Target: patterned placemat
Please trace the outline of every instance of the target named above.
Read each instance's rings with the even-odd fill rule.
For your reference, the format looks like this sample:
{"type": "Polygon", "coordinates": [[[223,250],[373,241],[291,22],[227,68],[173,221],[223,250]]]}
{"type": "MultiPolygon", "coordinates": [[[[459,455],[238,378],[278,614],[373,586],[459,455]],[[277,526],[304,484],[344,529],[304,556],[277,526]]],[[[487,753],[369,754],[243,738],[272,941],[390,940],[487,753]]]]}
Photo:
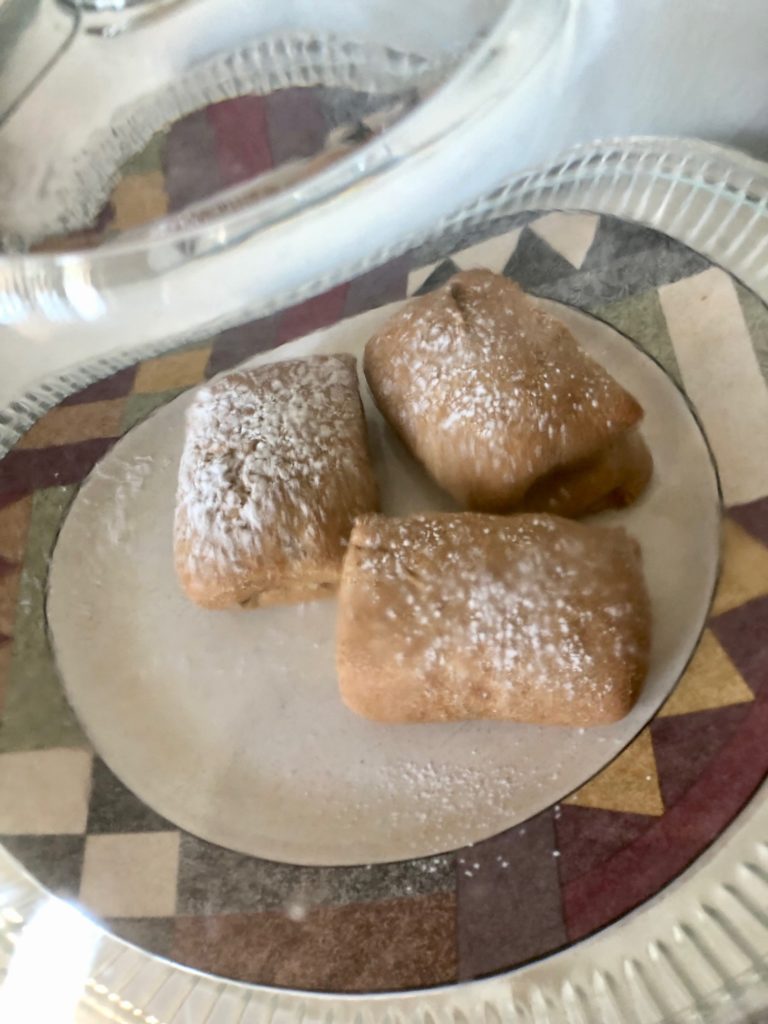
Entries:
{"type": "Polygon", "coordinates": [[[40,419],[0,463],[0,809],[1,841],[51,890],[75,899],[121,936],[182,963],[239,979],[310,989],[371,991],[436,985],[507,969],[568,945],[611,922],[657,893],[704,850],[748,801],[768,769],[768,470],[758,438],[768,436],[768,394],[762,374],[768,372],[768,309],[721,270],[664,236],[608,217],[556,214],[523,216],[504,233],[429,266],[413,254],[282,313],[129,368],[74,395],[40,419]],[[685,676],[653,721],[616,759],[581,789],[527,822],[465,850],[422,860],[351,868],[308,868],[273,863],[226,851],[180,831],[137,800],[91,750],[64,698],[46,633],[45,598],[48,559],[77,487],[117,438],[183,390],[252,355],[357,312],[436,285],[457,268],[474,264],[505,271],[532,292],[580,307],[615,325],[651,354],[685,387],[708,434],[721,473],[726,505],[722,576],[708,625],[685,676]]]}

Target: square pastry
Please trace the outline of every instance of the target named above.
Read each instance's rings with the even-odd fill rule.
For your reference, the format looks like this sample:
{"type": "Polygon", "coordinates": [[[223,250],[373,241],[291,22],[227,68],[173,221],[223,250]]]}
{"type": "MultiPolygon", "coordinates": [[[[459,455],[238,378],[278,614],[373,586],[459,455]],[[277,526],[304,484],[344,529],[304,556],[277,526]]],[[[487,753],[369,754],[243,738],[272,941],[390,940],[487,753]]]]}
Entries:
{"type": "Polygon", "coordinates": [[[627,714],[637,699],[649,662],[651,616],[638,543],[620,528],[597,527],[543,514],[525,514],[507,517],[468,513],[435,513],[402,518],[364,516],[356,522],[345,558],[339,596],[337,667],[342,699],[357,714],[382,722],[438,722],[485,719],[578,726],[613,722],[627,714]]]}
{"type": "Polygon", "coordinates": [[[301,602],[330,595],[336,590],[344,551],[355,516],[377,508],[377,490],[369,459],[366,430],[354,356],[321,355],[269,364],[229,374],[199,389],[188,413],[185,443],[180,465],[174,533],[175,564],[182,587],[193,601],[210,609],[301,602]]]}
{"type": "Polygon", "coordinates": [[[513,281],[485,269],[457,273],[442,287],[403,306],[367,344],[364,361],[365,374],[378,407],[396,433],[435,480],[461,504],[476,511],[538,510],[571,516],[629,504],[643,491],[653,471],[650,453],[635,428],[644,414],[640,405],[610,374],[584,351],[564,324],[540,310],[513,281]]]}

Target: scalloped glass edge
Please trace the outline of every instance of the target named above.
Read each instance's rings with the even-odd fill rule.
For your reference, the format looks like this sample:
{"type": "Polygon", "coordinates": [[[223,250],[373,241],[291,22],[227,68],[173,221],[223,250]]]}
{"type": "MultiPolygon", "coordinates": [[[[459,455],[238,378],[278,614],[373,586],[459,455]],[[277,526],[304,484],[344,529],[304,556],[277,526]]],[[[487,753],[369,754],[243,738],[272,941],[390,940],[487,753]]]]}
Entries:
{"type": "MultiPolygon", "coordinates": [[[[252,194],[253,181],[216,193],[211,200],[119,236],[96,248],[59,253],[9,254],[0,259],[0,321],[12,329],[8,343],[23,352],[30,342],[44,343],[61,354],[69,344],[84,358],[119,351],[141,341],[159,343],[194,333],[199,336],[260,315],[265,307],[285,306],[311,292],[322,291],[326,281],[343,279],[349,268],[371,259],[371,239],[378,240],[373,262],[386,260],[387,250],[406,247],[417,234],[429,236],[440,219],[495,185],[500,175],[492,161],[479,159],[476,175],[454,175],[466,152],[481,153],[496,142],[491,126],[555,46],[565,28],[568,0],[506,0],[506,8],[492,31],[436,90],[364,145],[287,188],[259,198],[252,194]],[[434,189],[434,183],[454,173],[451,189],[434,189]]],[[[18,194],[16,206],[24,210],[23,195],[18,194]]],[[[39,214],[39,194],[31,199],[39,214]]],[[[32,173],[28,178],[34,192],[36,178],[32,173]]],[[[300,46],[294,56],[303,63],[300,46]]]]}
{"type": "MultiPolygon", "coordinates": [[[[81,230],[97,217],[117,180],[120,165],[144,148],[155,133],[197,110],[225,100],[246,95],[262,96],[277,90],[301,87],[355,88],[395,99],[408,90],[427,91],[436,87],[456,62],[430,60],[386,47],[337,38],[297,33],[283,36],[271,36],[230,54],[214,56],[167,84],[165,88],[121,109],[108,127],[93,135],[76,160],[64,161],[56,167],[46,188],[57,197],[58,213],[38,225],[30,237],[34,242],[51,235],[81,230]]],[[[126,232],[124,240],[169,235],[174,227],[192,224],[197,217],[210,220],[214,209],[231,207],[242,209],[248,185],[229,189],[199,202],[182,213],[167,215],[160,225],[148,225],[126,232]]]]}
{"type": "MultiPolygon", "coordinates": [[[[83,216],[95,216],[111,176],[104,171],[105,157],[113,164],[132,153],[158,129],[186,113],[210,103],[251,92],[259,94],[287,87],[320,84],[384,92],[397,86],[423,88],[430,93],[405,116],[354,154],[306,178],[299,190],[286,190],[252,201],[252,179],[194,203],[194,209],[164,216],[160,221],[130,231],[97,250],[37,254],[9,251],[0,263],[7,263],[10,274],[49,275],[75,257],[86,258],[90,268],[116,262],[120,254],[144,255],[161,245],[170,259],[169,240],[184,242],[185,254],[216,251],[254,231],[259,231],[354,186],[358,197],[364,180],[392,169],[444,138],[471,118],[482,114],[516,88],[566,25],[567,0],[505,0],[502,8],[469,41],[465,50],[427,57],[386,46],[339,36],[295,31],[268,35],[238,49],[211,56],[152,93],[122,105],[108,128],[98,130],[72,160],[61,160],[46,186],[61,207],[48,223],[48,230],[63,231],[81,227],[83,216]]],[[[124,284],[144,266],[134,261],[128,277],[112,274],[109,285],[124,284]]],[[[412,177],[418,169],[410,165],[408,172],[412,177]]],[[[369,193],[360,201],[373,202],[369,193]]]]}
{"type": "MultiPolygon", "coordinates": [[[[743,1021],[768,1008],[768,811],[765,785],[727,831],[680,878],[648,903],[598,934],[555,955],[505,974],[439,989],[359,996],[290,992],[226,981],[169,963],[115,938],[77,913],[78,931],[86,929],[95,950],[77,985],[71,1020],[159,1023],[213,1021],[217,1023],[334,1021],[367,1024],[406,1022],[509,1024],[645,1024],[743,1021]],[[187,1016],[191,999],[199,1008],[199,1017],[187,1016]],[[120,991],[130,982],[131,1001],[120,991]]],[[[619,216],[660,230],[713,260],[768,302],[768,166],[738,153],[695,140],[638,138],[600,142],[574,148],[545,169],[533,169],[442,222],[427,236],[406,239],[395,251],[377,252],[362,265],[340,269],[332,278],[308,283],[300,295],[278,296],[264,313],[309,296],[420,244],[440,242],[445,248],[465,230],[528,210],[582,210],[619,216]]],[[[178,338],[94,361],[47,381],[20,397],[0,417],[0,456],[46,410],[74,391],[141,358],[166,351],[181,343],[178,338]]],[[[61,906],[6,853],[0,849],[0,972],[12,980],[14,955],[40,910],[61,906]]],[[[42,965],[36,984],[50,984],[42,965]]]]}

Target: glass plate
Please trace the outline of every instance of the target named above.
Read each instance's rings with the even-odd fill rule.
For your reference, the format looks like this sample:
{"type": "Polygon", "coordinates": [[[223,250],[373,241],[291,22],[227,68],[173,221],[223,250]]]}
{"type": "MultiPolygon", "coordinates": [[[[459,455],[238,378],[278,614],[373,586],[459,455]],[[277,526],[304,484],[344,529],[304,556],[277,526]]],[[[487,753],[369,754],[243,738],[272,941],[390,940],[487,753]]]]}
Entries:
{"type": "MultiPolygon", "coordinates": [[[[3,837],[2,884],[5,1019],[70,1019],[76,1006],[84,1019],[245,1023],[265,1019],[633,1021],[742,1019],[765,1005],[766,883],[765,811],[755,794],[765,775],[768,494],[768,323],[761,263],[767,190],[762,166],[699,144],[643,140],[579,151],[548,171],[531,174],[480,204],[420,249],[291,309],[136,363],[136,353],[84,367],[18,399],[5,413],[0,480],[0,659],[6,698],[0,741],[0,833],[3,837]],[[157,466],[143,460],[191,386],[229,366],[319,330],[309,345],[354,346],[380,315],[375,307],[434,286],[460,266],[501,269],[573,319],[574,328],[605,339],[606,353],[620,353],[617,372],[636,360],[659,378],[651,393],[686,394],[685,421],[699,438],[694,412],[707,438],[721,482],[724,510],[719,585],[700,636],[710,590],[676,574],[690,639],[679,650],[680,665],[694,655],[669,697],[665,686],[634,729],[605,738],[606,752],[587,768],[569,765],[535,805],[447,842],[428,834],[415,859],[358,852],[344,868],[310,856],[289,864],[221,848],[222,834],[181,820],[180,803],[148,791],[111,744],[131,732],[130,699],[103,734],[52,654],[65,601],[45,607],[49,579],[59,577],[81,616],[89,595],[76,589],[77,560],[56,568],[78,521],[97,552],[100,518],[122,546],[129,545],[136,501],[156,479],[157,466]],[[83,918],[69,901],[80,902],[109,932],[83,918]],[[71,710],[60,683],[60,667],[81,720],[71,710]],[[64,902],[46,897],[38,882],[65,896],[64,902]],[[98,515],[82,518],[90,499],[98,515]]],[[[712,495],[687,489],[684,496],[693,534],[714,507],[712,495]]],[[[102,672],[103,701],[131,684],[118,655],[102,672]]],[[[677,434],[665,486],[690,463],[677,434]]],[[[175,780],[206,788],[206,760],[175,780]]],[[[716,550],[711,535],[698,543],[703,566],[716,550]]],[[[84,549],[82,580],[90,581],[93,552],[84,549]]],[[[136,676],[153,666],[136,655],[136,676]]]]}

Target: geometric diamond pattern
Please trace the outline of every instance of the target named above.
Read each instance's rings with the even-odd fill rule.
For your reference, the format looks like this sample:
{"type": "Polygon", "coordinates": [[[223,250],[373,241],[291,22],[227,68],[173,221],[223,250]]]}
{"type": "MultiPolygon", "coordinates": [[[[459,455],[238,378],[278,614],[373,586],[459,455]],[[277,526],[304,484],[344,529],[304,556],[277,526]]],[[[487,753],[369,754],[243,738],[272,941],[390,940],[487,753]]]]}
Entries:
{"type": "MultiPolygon", "coordinates": [[[[749,630],[738,618],[722,616],[721,612],[745,608],[750,599],[768,624],[768,597],[755,604],[754,599],[768,594],[768,502],[768,497],[734,509],[734,518],[725,520],[722,574],[712,613],[718,617],[716,632],[704,631],[700,648],[658,718],[616,760],[565,801],[557,821],[578,813],[581,834],[614,837],[587,845],[590,852],[602,850],[601,857],[637,839],[651,821],[664,820],[665,812],[682,798],[747,719],[754,704],[754,685],[767,674],[760,666],[768,666],[763,628],[749,630]],[[730,655],[737,648],[749,669],[747,682],[730,655]],[[725,649],[720,641],[727,636],[730,647],[725,649]]],[[[546,246],[546,232],[561,221],[548,215],[544,231],[537,220],[493,242],[493,260],[502,260],[504,242],[510,243],[506,272],[527,282],[533,291],[567,301],[584,286],[590,305],[597,280],[567,272],[562,259],[568,259],[565,244],[546,246]]],[[[602,307],[624,332],[635,338],[633,324],[642,323],[647,335],[641,338],[675,377],[678,372],[672,340],[668,337],[656,290],[645,290],[640,304],[630,295],[617,302],[610,278],[606,281],[613,305],[602,307]]],[[[626,266],[630,260],[643,261],[644,230],[630,230],[613,238],[604,219],[600,232],[600,249],[626,266]]],[[[409,275],[409,292],[424,293],[444,281],[456,267],[472,265],[472,249],[409,275]]],[[[657,253],[674,281],[707,268],[695,253],[678,254],[666,238],[657,253]]],[[[585,845],[567,841],[560,850],[561,879],[567,879],[585,859],[585,845]]],[[[637,274],[639,282],[665,283],[658,266],[637,274]]],[[[590,275],[598,257],[590,255],[585,272],[590,275]]],[[[723,811],[718,809],[711,821],[723,820],[723,811]]],[[[583,257],[573,249],[570,255],[575,262],[583,257]]],[[[753,771],[765,771],[756,760],[753,771]]]]}
{"type": "Polygon", "coordinates": [[[25,751],[39,749],[85,747],[82,731],[62,689],[47,632],[45,609],[45,582],[50,556],[64,516],[69,507],[75,488],[52,487],[37,490],[31,503],[27,548],[24,554],[24,571],[17,577],[8,577],[0,583],[0,595],[11,579],[18,588],[18,599],[13,612],[13,656],[7,666],[4,713],[0,737],[0,751],[25,751]]]}
{"type": "Polygon", "coordinates": [[[82,862],[85,839],[84,835],[53,834],[55,835],[28,835],[3,837],[3,844],[7,850],[23,864],[32,875],[50,891],[59,896],[69,899],[77,899],[82,871],[82,862]]]}
{"type": "Polygon", "coordinates": [[[119,398],[129,394],[132,388],[138,366],[132,365],[93,383],[85,388],[72,394],[63,400],[60,407],[84,404],[119,398]]]}
{"type": "Polygon", "coordinates": [[[163,149],[162,160],[169,211],[174,212],[209,195],[220,187],[219,169],[220,163],[215,146],[215,135],[208,111],[199,110],[175,123],[169,130],[163,149]]]}
{"type": "Polygon", "coordinates": [[[21,564],[27,543],[32,501],[28,494],[0,508],[0,649],[0,707],[3,703],[12,657],[12,651],[9,645],[13,635],[16,618],[19,588],[21,579],[21,564]]]}
{"type": "MultiPolygon", "coordinates": [[[[502,268],[532,291],[599,313],[659,359],[673,376],[679,373],[674,327],[664,319],[658,288],[706,271],[706,260],[650,229],[588,214],[528,213],[512,220],[506,234],[486,239],[475,233],[461,252],[431,250],[420,263],[409,255],[283,312],[116,373],[72,396],[40,420],[0,466],[0,706],[6,689],[0,752],[16,785],[40,785],[48,776],[22,777],[18,759],[56,750],[75,755],[78,784],[92,775],[90,795],[71,806],[42,802],[29,834],[9,837],[8,846],[43,880],[114,919],[114,930],[172,958],[255,982],[330,985],[339,990],[438,984],[507,967],[601,926],[654,893],[698,854],[744,805],[766,769],[764,684],[768,675],[768,496],[751,494],[724,524],[723,571],[712,620],[687,671],[657,718],[606,768],[559,807],[468,851],[482,869],[467,876],[453,856],[368,869],[313,869],[259,862],[185,836],[140,802],[90,750],[59,688],[43,622],[45,564],[72,493],[118,435],[181,391],[279,342],[416,291],[427,291],[462,266],[502,268]],[[321,894],[322,905],[293,920],[282,905],[287,877],[292,892],[321,894]],[[59,814],[77,834],[35,835],[59,814]]],[[[350,119],[344,102],[334,108],[333,90],[287,90],[269,97],[244,97],[189,116],[155,138],[119,184],[111,202],[84,245],[203,196],[279,161],[312,152],[329,127],[350,119]]],[[[748,324],[766,322],[762,304],[738,287],[739,301],[751,309],[748,324]]],[[[29,805],[0,795],[0,804],[21,821],[29,805]]]]}

